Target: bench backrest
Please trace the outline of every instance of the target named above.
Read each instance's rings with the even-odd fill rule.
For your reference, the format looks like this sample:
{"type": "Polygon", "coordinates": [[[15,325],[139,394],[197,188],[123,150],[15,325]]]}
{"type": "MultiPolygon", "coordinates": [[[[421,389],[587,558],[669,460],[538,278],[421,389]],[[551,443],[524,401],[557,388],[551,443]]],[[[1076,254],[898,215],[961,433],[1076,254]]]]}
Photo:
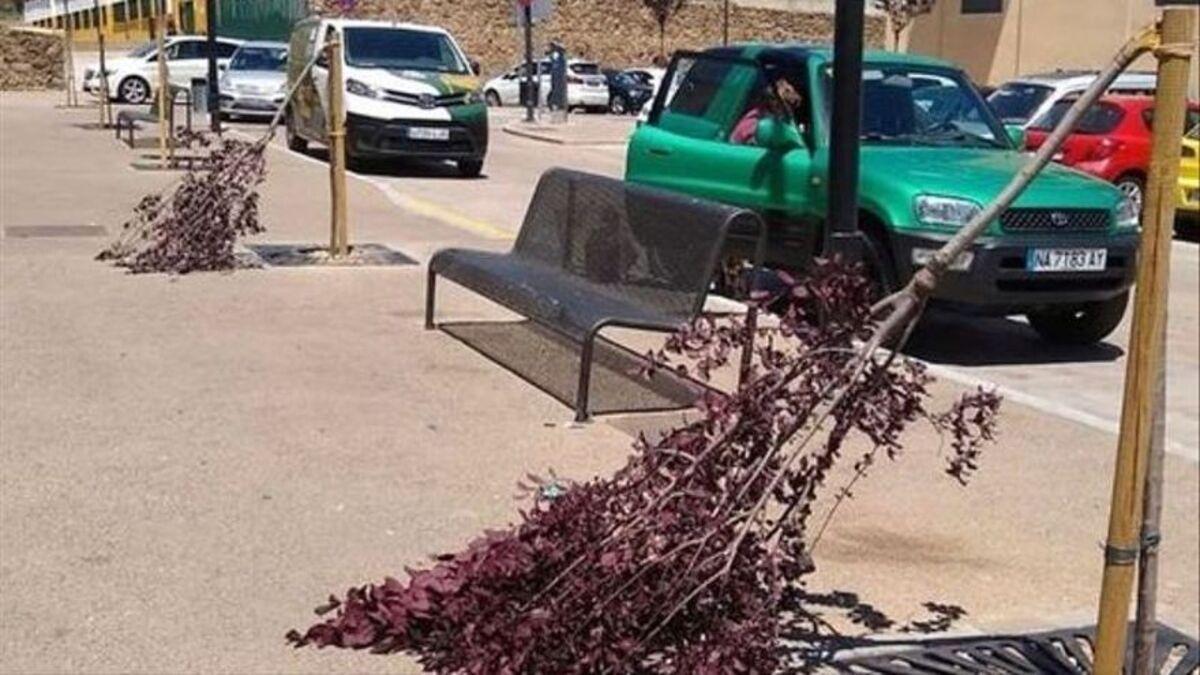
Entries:
{"type": "Polygon", "coordinates": [[[691,317],[700,312],[730,229],[758,231],[762,224],[753,212],[672,192],[565,169],[552,169],[541,176],[512,253],[551,266],[583,279],[626,300],[670,316],[691,317]]]}

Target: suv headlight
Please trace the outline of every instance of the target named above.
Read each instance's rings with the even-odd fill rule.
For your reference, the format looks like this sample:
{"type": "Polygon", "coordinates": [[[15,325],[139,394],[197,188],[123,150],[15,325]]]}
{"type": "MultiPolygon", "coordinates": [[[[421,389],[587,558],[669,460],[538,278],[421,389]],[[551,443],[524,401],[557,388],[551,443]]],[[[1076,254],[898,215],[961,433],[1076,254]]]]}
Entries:
{"type": "Polygon", "coordinates": [[[982,210],[982,206],[974,201],[955,198],[926,195],[920,195],[915,200],[915,212],[918,220],[923,224],[940,226],[961,227],[965,225],[982,210]]]}
{"type": "Polygon", "coordinates": [[[346,91],[351,94],[368,98],[378,98],[379,95],[376,89],[356,79],[350,78],[346,80],[346,91]]]}
{"type": "Polygon", "coordinates": [[[1122,228],[1137,228],[1140,224],[1140,213],[1137,203],[1132,199],[1128,197],[1124,197],[1118,204],[1116,208],[1115,219],[1117,227],[1122,228]]]}

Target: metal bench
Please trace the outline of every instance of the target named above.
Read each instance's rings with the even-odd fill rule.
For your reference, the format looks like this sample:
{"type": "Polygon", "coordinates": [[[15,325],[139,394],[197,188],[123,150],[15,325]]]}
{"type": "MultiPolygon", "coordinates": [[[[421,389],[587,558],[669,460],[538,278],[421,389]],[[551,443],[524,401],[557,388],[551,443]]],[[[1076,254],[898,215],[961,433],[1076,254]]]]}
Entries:
{"type": "Polygon", "coordinates": [[[609,326],[668,332],[677,330],[700,314],[730,231],[763,233],[762,220],[753,212],[674,193],[574,171],[554,168],[542,175],[512,251],[505,253],[449,248],[437,252],[429,263],[426,304],[426,329],[434,328],[436,277],[441,275],[581,345],[581,359],[575,404],[576,420],[587,420],[593,345],[600,331],[609,326]]]}

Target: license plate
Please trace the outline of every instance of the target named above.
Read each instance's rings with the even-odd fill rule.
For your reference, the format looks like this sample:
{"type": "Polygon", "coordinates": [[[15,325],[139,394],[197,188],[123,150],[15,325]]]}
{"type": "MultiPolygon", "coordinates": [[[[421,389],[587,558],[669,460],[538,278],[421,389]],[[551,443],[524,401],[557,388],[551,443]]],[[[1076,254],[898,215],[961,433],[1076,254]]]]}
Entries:
{"type": "Polygon", "coordinates": [[[1102,271],[1106,269],[1107,255],[1107,249],[1030,249],[1027,253],[1027,270],[1035,272],[1059,272],[1102,271]]]}
{"type": "Polygon", "coordinates": [[[450,130],[445,128],[427,127],[410,127],[408,130],[408,137],[414,140],[437,141],[448,141],[450,137],[450,130]]]}

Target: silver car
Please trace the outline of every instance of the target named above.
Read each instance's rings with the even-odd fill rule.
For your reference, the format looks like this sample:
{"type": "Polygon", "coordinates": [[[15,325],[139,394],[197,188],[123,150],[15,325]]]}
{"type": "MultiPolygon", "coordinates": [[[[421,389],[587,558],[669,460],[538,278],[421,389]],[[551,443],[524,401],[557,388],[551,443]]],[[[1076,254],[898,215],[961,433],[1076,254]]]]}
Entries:
{"type": "Polygon", "coordinates": [[[273,117],[286,98],[288,45],[278,42],[247,42],[239,47],[232,57],[228,66],[220,80],[220,107],[222,114],[228,116],[273,117]]]}

